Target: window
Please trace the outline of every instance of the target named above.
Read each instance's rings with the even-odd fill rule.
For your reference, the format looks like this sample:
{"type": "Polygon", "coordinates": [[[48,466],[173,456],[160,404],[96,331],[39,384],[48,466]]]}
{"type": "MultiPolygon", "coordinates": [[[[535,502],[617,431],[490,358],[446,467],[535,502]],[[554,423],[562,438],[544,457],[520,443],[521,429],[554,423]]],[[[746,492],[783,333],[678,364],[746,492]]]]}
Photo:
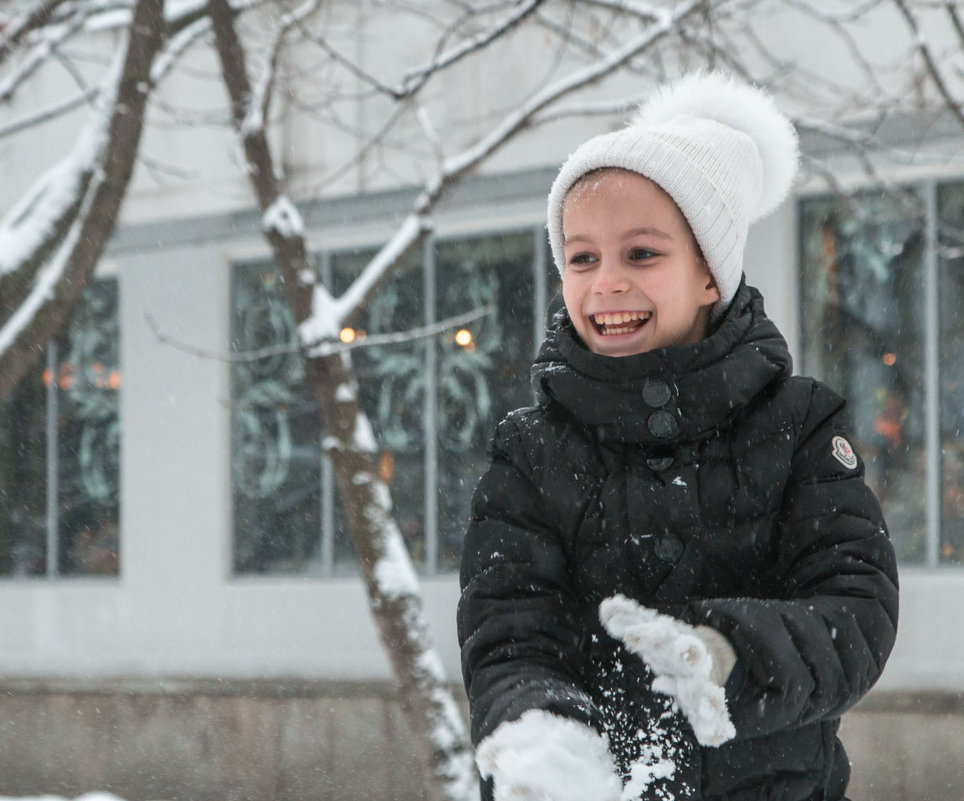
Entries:
{"type": "Polygon", "coordinates": [[[940,210],[940,256],[937,283],[939,290],[939,326],[938,330],[940,377],[940,470],[941,526],[940,555],[942,560],[960,564],[964,562],[964,415],[964,292],[964,184],[941,186],[938,191],[938,206],[940,210]]]}
{"type": "Polygon", "coordinates": [[[62,338],[48,346],[44,359],[0,406],[0,574],[8,576],[118,575],[119,457],[120,431],[118,394],[120,387],[117,280],[98,280],[87,287],[62,338]]]}
{"type": "MultiPolygon", "coordinates": [[[[486,446],[495,423],[511,409],[530,403],[528,373],[535,346],[541,339],[546,302],[547,258],[541,229],[516,234],[430,242],[421,254],[395,269],[353,324],[352,336],[406,330],[491,304],[493,313],[459,331],[388,346],[359,347],[351,353],[364,407],[381,448],[380,469],[393,494],[394,514],[416,566],[428,573],[456,570],[471,494],[486,462],[486,446]]],[[[235,362],[232,368],[232,424],[234,528],[234,572],[339,576],[358,572],[329,462],[322,453],[323,430],[299,354],[291,354],[258,360],[235,362]]],[[[237,265],[233,280],[232,349],[241,352],[296,341],[296,332],[273,265],[237,265]]],[[[321,253],[317,261],[320,278],[339,295],[368,261],[372,252],[321,253]]]]}
{"type": "Polygon", "coordinates": [[[867,466],[868,481],[880,498],[900,560],[933,566],[964,563],[964,495],[960,492],[964,454],[959,444],[964,411],[961,358],[962,326],[960,314],[964,281],[960,231],[951,227],[964,210],[964,187],[937,187],[929,184],[900,194],[877,192],[848,198],[822,197],[805,199],[800,204],[803,371],[823,379],[847,398],[850,430],[867,466]]]}

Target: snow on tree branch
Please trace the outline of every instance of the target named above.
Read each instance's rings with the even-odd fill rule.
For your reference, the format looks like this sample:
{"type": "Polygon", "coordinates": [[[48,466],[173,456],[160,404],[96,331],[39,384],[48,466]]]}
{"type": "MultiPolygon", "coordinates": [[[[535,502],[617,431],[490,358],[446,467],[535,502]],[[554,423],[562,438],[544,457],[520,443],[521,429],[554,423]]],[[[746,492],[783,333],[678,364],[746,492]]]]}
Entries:
{"type": "MultiPolygon", "coordinates": [[[[57,286],[62,280],[69,262],[70,256],[80,236],[80,226],[74,221],[68,234],[55,256],[41,268],[26,296],[16,307],[14,312],[0,328],[0,358],[12,347],[34,321],[44,305],[54,300],[57,286]]],[[[89,212],[89,197],[87,201],[84,210],[89,212]]]]}
{"type": "Polygon", "coordinates": [[[14,71],[4,80],[0,81],[0,102],[9,102],[23,83],[36,72],[65,41],[83,29],[86,18],[86,14],[78,13],[62,24],[43,28],[43,33],[14,71]]]}
{"type": "Polygon", "coordinates": [[[522,22],[543,4],[546,0],[529,0],[523,2],[508,16],[491,27],[472,36],[450,49],[436,54],[428,65],[408,71],[403,77],[401,83],[392,93],[397,100],[410,96],[415,93],[437,72],[450,66],[503,37],[522,22]]]}
{"type": "Polygon", "coordinates": [[[666,35],[681,21],[703,5],[703,0],[690,0],[672,9],[662,9],[652,24],[640,34],[614,50],[605,58],[575,71],[566,77],[552,84],[525,101],[519,109],[511,113],[486,136],[473,147],[445,162],[442,175],[449,180],[472,168],[511,138],[513,134],[530,123],[536,114],[559,99],[600,80],[613,72],[666,35]]]}
{"type": "Polygon", "coordinates": [[[152,83],[158,85],[170,72],[184,53],[210,31],[210,20],[206,17],[200,17],[184,27],[168,39],[162,51],[158,56],[152,68],[151,79],[152,83]]]}
{"type": "Polygon", "coordinates": [[[438,173],[425,186],[416,201],[412,212],[341,297],[335,300],[324,286],[314,287],[310,316],[301,323],[299,330],[303,342],[333,340],[343,325],[365,302],[387,273],[430,227],[428,217],[447,186],[475,167],[508,142],[522,129],[533,124],[538,113],[564,97],[607,76],[662,38],[676,25],[703,5],[703,0],[691,0],[674,10],[645,8],[647,26],[643,32],[616,49],[604,59],[579,69],[537,92],[516,110],[511,112],[474,145],[439,165],[438,173]]]}
{"type": "MultiPolygon", "coordinates": [[[[163,21],[167,34],[172,35],[203,18],[207,12],[207,0],[166,0],[163,21]]],[[[88,30],[105,30],[128,27],[131,22],[134,4],[131,0],[101,0],[97,14],[91,12],[88,30]]],[[[230,5],[236,15],[270,2],[272,0],[231,0],[230,5]]]]}
{"type": "Polygon", "coordinates": [[[270,54],[258,80],[254,84],[247,105],[247,112],[240,126],[242,137],[254,131],[263,128],[266,120],[279,58],[283,48],[292,30],[301,25],[306,19],[317,11],[320,5],[320,0],[306,0],[299,7],[283,15],[279,27],[274,36],[274,40],[269,49],[270,54]]]}
{"type": "MultiPolygon", "coordinates": [[[[36,266],[64,235],[87,189],[92,175],[103,158],[113,107],[113,102],[103,102],[99,113],[90,120],[69,154],[46,172],[0,222],[0,281],[6,275],[36,266]]],[[[117,54],[114,64],[99,91],[113,98],[122,75],[123,51],[117,54]]]]}
{"type": "Polygon", "coordinates": [[[37,183],[25,203],[18,204],[15,215],[8,215],[3,222],[5,243],[21,260],[7,262],[2,295],[6,317],[0,330],[0,396],[16,384],[36,358],[41,344],[60,329],[70,313],[102,253],[115,222],[138,152],[151,65],[162,41],[159,26],[164,0],[138,0],[129,34],[123,39],[102,90],[103,105],[89,122],[73,153],[37,183]],[[35,275],[23,274],[25,264],[35,265],[56,248],[54,256],[35,275]],[[19,282],[12,288],[8,279],[19,282]]]}
{"type": "Polygon", "coordinates": [[[587,118],[597,116],[603,116],[622,115],[642,102],[649,96],[644,93],[639,93],[629,97],[605,101],[576,103],[567,105],[554,105],[550,108],[533,116],[531,125],[542,125],[566,119],[577,118],[587,118]]]}
{"type": "Polygon", "coordinates": [[[58,8],[71,0],[40,0],[31,7],[7,23],[0,38],[0,65],[30,33],[46,25],[53,17],[58,8]]]}
{"type": "MultiPolygon", "coordinates": [[[[345,322],[361,307],[367,298],[388,272],[431,227],[429,219],[418,213],[412,213],[403,222],[390,239],[369,262],[343,295],[335,300],[323,285],[314,286],[311,315],[299,325],[299,335],[304,343],[323,343],[336,339],[345,322]]],[[[324,344],[309,348],[309,354],[315,356],[323,354],[324,344]]]]}

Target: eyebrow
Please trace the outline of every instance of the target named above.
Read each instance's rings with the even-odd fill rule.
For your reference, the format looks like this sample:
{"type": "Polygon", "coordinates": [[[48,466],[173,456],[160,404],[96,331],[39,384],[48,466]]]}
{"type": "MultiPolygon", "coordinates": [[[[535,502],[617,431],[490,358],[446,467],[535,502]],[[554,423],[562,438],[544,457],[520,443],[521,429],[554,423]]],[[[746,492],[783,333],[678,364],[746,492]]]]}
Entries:
{"type": "MultiPolygon", "coordinates": [[[[641,235],[648,235],[667,240],[672,240],[673,238],[670,234],[660,229],[647,226],[635,228],[625,232],[623,238],[625,239],[641,235]]],[[[571,242],[587,241],[591,241],[590,235],[575,235],[564,239],[564,244],[571,242]]]]}

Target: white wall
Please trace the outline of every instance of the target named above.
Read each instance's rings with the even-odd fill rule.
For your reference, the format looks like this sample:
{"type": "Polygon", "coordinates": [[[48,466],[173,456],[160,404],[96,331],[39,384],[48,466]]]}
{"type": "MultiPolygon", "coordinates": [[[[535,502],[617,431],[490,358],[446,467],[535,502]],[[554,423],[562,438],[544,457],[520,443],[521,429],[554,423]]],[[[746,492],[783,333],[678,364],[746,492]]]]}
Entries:
{"type": "MultiPolygon", "coordinates": [[[[158,342],[143,318],[149,311],[168,334],[195,347],[224,352],[227,348],[229,262],[236,257],[265,250],[255,231],[226,246],[174,246],[119,257],[122,326],[122,562],[120,579],[0,580],[0,672],[9,675],[134,675],[301,676],[356,679],[387,678],[388,670],[358,579],[230,577],[230,467],[228,366],[223,362],[187,355],[158,342]]],[[[188,172],[181,178],[141,168],[123,214],[128,224],[248,208],[251,202],[232,138],[219,131],[178,125],[175,116],[154,107],[144,153],[188,172]]],[[[964,638],[956,635],[958,611],[964,604],[964,570],[907,570],[903,574],[903,610],[898,647],[883,680],[883,686],[964,689],[964,638]]],[[[745,263],[749,280],[764,291],[768,308],[797,354],[799,347],[793,206],[789,204],[752,230],[745,263]]],[[[477,132],[502,91],[539,52],[537,41],[512,42],[496,73],[461,72],[430,106],[435,124],[466,120],[465,134],[477,132]]],[[[80,118],[75,115],[63,126],[0,142],[4,181],[0,189],[0,208],[5,208],[51,155],[62,151],[80,118]]],[[[296,118],[284,118],[278,129],[280,151],[303,171],[306,187],[348,155],[346,138],[330,131],[325,137],[296,118]]],[[[599,119],[578,129],[571,122],[540,130],[497,158],[491,168],[501,170],[558,163],[577,141],[609,124],[599,119]]],[[[459,676],[454,620],[458,589],[454,575],[424,580],[427,613],[443,660],[453,680],[459,676]]],[[[541,220],[544,197],[534,194],[531,200],[482,210],[463,207],[440,220],[440,231],[500,228],[541,220]]],[[[192,72],[179,75],[165,87],[165,99],[195,110],[224,110],[223,88],[203,75],[214,66],[209,53],[191,61],[192,72]]],[[[813,26],[776,17],[757,21],[768,35],[782,37],[784,54],[812,54],[813,26]]],[[[378,34],[417,50],[416,38],[401,36],[376,17],[368,39],[354,43],[379,67],[378,34]]],[[[327,191],[345,191],[386,185],[393,176],[370,163],[327,191]]],[[[363,230],[314,231],[309,240],[330,246],[364,238],[375,242],[386,229],[366,225],[363,230]]],[[[821,46],[821,64],[837,77],[849,68],[839,41],[831,52],[821,46]]],[[[339,12],[348,31],[367,10],[362,2],[339,12]]],[[[397,164],[401,177],[417,179],[425,164],[397,164]]],[[[879,24],[863,32],[888,52],[879,24]]],[[[27,97],[32,102],[53,90],[40,82],[27,97]]],[[[366,122],[366,110],[358,109],[351,122],[366,122]]],[[[31,104],[24,100],[14,111],[27,114],[31,104]]]]}

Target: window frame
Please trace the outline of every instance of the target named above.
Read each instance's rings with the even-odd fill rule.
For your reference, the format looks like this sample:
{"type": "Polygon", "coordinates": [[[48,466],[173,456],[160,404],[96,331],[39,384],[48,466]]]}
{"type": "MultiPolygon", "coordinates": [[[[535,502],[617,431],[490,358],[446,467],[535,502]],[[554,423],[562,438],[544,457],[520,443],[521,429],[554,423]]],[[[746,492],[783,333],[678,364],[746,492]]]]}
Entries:
{"type": "MultiPolygon", "coordinates": [[[[43,415],[44,449],[43,479],[45,483],[43,521],[43,551],[44,569],[35,573],[19,573],[15,571],[0,574],[0,582],[23,580],[30,581],[77,581],[104,580],[114,582],[121,578],[120,554],[122,537],[121,490],[121,441],[117,444],[118,480],[116,506],[117,567],[115,572],[61,571],[62,544],[61,539],[64,517],[59,513],[62,500],[60,415],[62,403],[61,395],[65,390],[60,386],[61,370],[63,366],[60,340],[69,334],[74,318],[74,311],[56,338],[49,340],[44,347],[43,354],[32,370],[41,370],[44,401],[43,415]]],[[[120,341],[122,337],[121,295],[120,278],[115,264],[102,261],[84,291],[97,284],[110,281],[115,284],[115,316],[118,342],[117,351],[118,362],[113,372],[119,377],[123,374],[120,341]]],[[[118,393],[117,416],[119,422],[122,410],[119,394],[123,386],[122,381],[113,390],[118,393]]],[[[76,306],[85,303],[83,293],[76,306]]]]}
{"type": "MultiPolygon", "coordinates": [[[[922,384],[924,423],[925,542],[923,560],[919,562],[902,562],[904,566],[930,569],[961,569],[962,563],[942,561],[940,553],[942,530],[940,396],[940,353],[939,280],[940,254],[938,190],[940,186],[964,184],[964,178],[942,180],[932,179],[902,181],[898,185],[913,188],[921,198],[923,215],[922,278],[924,310],[923,353],[924,363],[922,384]]],[[[835,196],[833,192],[811,191],[795,195],[795,214],[797,314],[797,336],[801,344],[806,341],[806,318],[804,281],[803,206],[808,201],[835,196]]],[[[862,185],[851,190],[850,197],[876,189],[873,185],[862,185]]]]}
{"type": "MultiPolygon", "coordinates": [[[[532,273],[533,346],[531,356],[535,356],[544,338],[551,299],[549,295],[550,271],[556,270],[551,263],[544,225],[540,222],[519,221],[507,226],[470,226],[427,235],[421,253],[424,325],[436,323],[437,249],[447,243],[489,237],[530,235],[532,239],[530,268],[532,273]]],[[[237,534],[237,526],[233,487],[231,493],[230,535],[231,539],[230,575],[233,579],[252,580],[271,578],[339,578],[359,575],[354,561],[350,573],[336,559],[336,491],[331,460],[321,448],[320,482],[321,486],[319,495],[321,530],[318,534],[319,556],[316,568],[290,572],[237,570],[233,556],[237,534]]],[[[414,565],[421,574],[429,576],[447,576],[457,573],[457,567],[439,565],[440,519],[437,488],[440,455],[438,446],[424,448],[424,557],[414,565]]],[[[426,443],[437,443],[439,431],[436,405],[438,356],[436,348],[425,348],[424,368],[428,383],[424,413],[426,443]]],[[[353,250],[359,251],[378,246],[363,240],[349,244],[343,243],[313,250],[311,256],[324,283],[331,286],[333,279],[333,263],[338,254],[353,250]]],[[[240,258],[233,260],[230,266],[233,281],[234,270],[241,266],[264,260],[270,263],[270,255],[262,258],[240,258]]]]}

